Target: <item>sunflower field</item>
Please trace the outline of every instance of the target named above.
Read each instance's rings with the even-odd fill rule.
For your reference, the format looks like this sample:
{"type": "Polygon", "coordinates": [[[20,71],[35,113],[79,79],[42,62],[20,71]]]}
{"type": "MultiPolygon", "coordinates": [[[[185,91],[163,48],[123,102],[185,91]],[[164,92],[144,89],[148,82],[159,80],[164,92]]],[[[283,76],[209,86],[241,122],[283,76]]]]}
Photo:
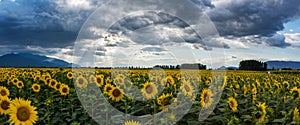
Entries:
{"type": "Polygon", "coordinates": [[[160,70],[138,69],[96,69],[80,68],[76,69],[66,68],[0,68],[0,124],[7,124],[26,125],[35,124],[50,125],[55,124],[70,125],[99,124],[107,125],[116,124],[120,125],[169,124],[191,125],[210,124],[281,124],[300,124],[299,110],[300,98],[300,71],[273,71],[272,74],[262,71],[225,71],[203,70],[160,70]]]}

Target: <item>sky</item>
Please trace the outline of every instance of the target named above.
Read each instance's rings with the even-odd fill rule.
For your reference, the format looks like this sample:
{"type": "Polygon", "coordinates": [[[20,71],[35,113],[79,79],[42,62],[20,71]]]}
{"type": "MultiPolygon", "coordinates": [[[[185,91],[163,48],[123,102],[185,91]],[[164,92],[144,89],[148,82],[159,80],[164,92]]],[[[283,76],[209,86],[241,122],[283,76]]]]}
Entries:
{"type": "Polygon", "coordinates": [[[29,52],[48,56],[79,64],[83,66],[152,66],[158,64],[205,63],[208,67],[217,68],[223,66],[237,66],[241,60],[250,59],[254,59],[262,61],[275,60],[285,60],[300,61],[300,0],[294,0],[175,0],[166,0],[162,1],[156,0],[123,0],[121,1],[115,0],[5,0],[0,0],[0,55],[19,52],[29,52]]]}

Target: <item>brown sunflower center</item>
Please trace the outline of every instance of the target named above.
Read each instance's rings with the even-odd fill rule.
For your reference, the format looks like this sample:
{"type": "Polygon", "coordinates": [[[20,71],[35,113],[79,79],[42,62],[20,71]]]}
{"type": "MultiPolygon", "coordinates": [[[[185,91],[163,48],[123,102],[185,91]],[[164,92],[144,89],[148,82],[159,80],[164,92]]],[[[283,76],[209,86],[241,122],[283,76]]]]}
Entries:
{"type": "Polygon", "coordinates": [[[164,99],[163,102],[164,106],[171,104],[169,100],[168,99],[164,99]]]}
{"type": "Polygon", "coordinates": [[[34,87],[34,90],[38,90],[39,88],[36,84],[34,87]]]}
{"type": "Polygon", "coordinates": [[[18,86],[22,86],[22,83],[20,82],[19,81],[18,86]]]}
{"type": "Polygon", "coordinates": [[[65,93],[67,93],[67,88],[62,88],[62,92],[65,93]]]}
{"type": "Polygon", "coordinates": [[[1,109],[7,110],[8,108],[9,110],[9,104],[11,104],[7,101],[6,100],[2,101],[1,105],[1,109]]]}
{"type": "Polygon", "coordinates": [[[114,97],[116,97],[120,96],[121,92],[119,89],[114,89],[112,93],[114,97]]]}
{"type": "Polygon", "coordinates": [[[81,77],[78,81],[78,84],[82,85],[84,82],[84,81],[81,77]]]}
{"type": "Polygon", "coordinates": [[[68,77],[72,77],[72,74],[70,73],[69,72],[68,77]]]}
{"type": "Polygon", "coordinates": [[[228,103],[230,103],[230,107],[233,107],[234,106],[234,102],[232,100],[228,103]]]}
{"type": "Polygon", "coordinates": [[[56,89],[60,89],[61,84],[56,84],[56,89]]]}
{"type": "Polygon", "coordinates": [[[52,80],[51,85],[54,86],[55,84],[54,80],[53,82],[52,80]]]}
{"type": "Polygon", "coordinates": [[[188,85],[184,85],[184,89],[185,89],[187,93],[188,91],[189,93],[190,89],[188,85]]]}
{"type": "Polygon", "coordinates": [[[102,83],[102,79],[101,78],[97,78],[97,83],[99,83],[97,84],[102,83]]]}
{"type": "Polygon", "coordinates": [[[18,120],[22,121],[26,121],[29,120],[30,116],[30,112],[28,108],[24,107],[19,107],[21,108],[18,108],[17,112],[17,116],[18,120]]]}
{"type": "Polygon", "coordinates": [[[1,90],[0,94],[3,96],[6,96],[7,94],[7,92],[5,90],[1,90]]]}
{"type": "Polygon", "coordinates": [[[13,82],[16,83],[19,81],[15,79],[13,82]]]}
{"type": "Polygon", "coordinates": [[[106,92],[109,92],[112,88],[109,86],[106,88],[106,92]]]}
{"type": "Polygon", "coordinates": [[[151,94],[153,91],[153,87],[151,85],[147,85],[145,88],[147,94],[151,94]]]}

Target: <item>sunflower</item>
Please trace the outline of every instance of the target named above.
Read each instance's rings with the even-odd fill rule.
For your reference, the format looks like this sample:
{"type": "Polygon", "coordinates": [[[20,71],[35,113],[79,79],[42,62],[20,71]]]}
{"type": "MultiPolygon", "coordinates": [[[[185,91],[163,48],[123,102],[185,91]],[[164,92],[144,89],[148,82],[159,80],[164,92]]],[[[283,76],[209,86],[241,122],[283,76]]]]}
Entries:
{"type": "Polygon", "coordinates": [[[113,81],[115,85],[124,85],[125,81],[124,77],[118,75],[114,80],[115,81],[113,81]]]}
{"type": "Polygon", "coordinates": [[[19,88],[23,88],[24,87],[24,83],[22,81],[18,81],[17,84],[18,89],[19,88]]]}
{"type": "Polygon", "coordinates": [[[292,95],[294,99],[300,99],[300,89],[296,88],[298,87],[293,87],[290,91],[290,92],[292,95]]]}
{"type": "Polygon", "coordinates": [[[51,79],[48,85],[52,88],[55,88],[55,86],[57,83],[58,82],[54,79],[51,79]]]}
{"type": "Polygon", "coordinates": [[[110,84],[106,84],[104,87],[104,94],[110,95],[109,94],[109,93],[114,87],[110,84]]]}
{"type": "Polygon", "coordinates": [[[69,89],[68,85],[66,85],[62,84],[59,90],[62,96],[63,94],[64,96],[69,94],[69,89]]]}
{"type": "Polygon", "coordinates": [[[164,84],[167,84],[167,87],[174,85],[175,82],[174,81],[173,77],[169,75],[169,76],[166,77],[165,80],[166,83],[162,83],[164,84]]]}
{"type": "Polygon", "coordinates": [[[297,120],[299,116],[299,113],[298,108],[295,108],[293,111],[293,120],[297,120]]]}
{"type": "Polygon", "coordinates": [[[184,95],[192,97],[191,96],[193,95],[194,89],[189,82],[188,82],[184,80],[183,83],[180,88],[184,95]]]}
{"type": "Polygon", "coordinates": [[[201,101],[201,106],[205,108],[211,107],[209,106],[212,104],[213,100],[212,96],[214,95],[212,94],[211,90],[207,89],[203,89],[201,96],[201,99],[200,103],[201,101]]]}
{"type": "Polygon", "coordinates": [[[70,79],[74,78],[73,77],[73,73],[72,72],[68,72],[67,74],[67,78],[70,79]]]}
{"type": "Polygon", "coordinates": [[[89,83],[96,83],[96,77],[94,75],[90,75],[89,78],[89,83]]]}
{"type": "Polygon", "coordinates": [[[9,98],[7,96],[3,96],[1,97],[0,95],[0,113],[3,114],[8,114],[9,112],[9,106],[11,102],[9,98]]]}
{"type": "Polygon", "coordinates": [[[61,87],[62,84],[59,82],[55,85],[54,89],[57,91],[59,91],[61,87]]]}
{"type": "Polygon", "coordinates": [[[124,94],[123,94],[122,90],[116,87],[115,87],[109,92],[109,96],[113,101],[118,102],[123,98],[124,98],[124,94]]]}
{"type": "Polygon", "coordinates": [[[267,112],[266,113],[266,109],[267,105],[266,107],[265,103],[260,103],[256,105],[259,110],[255,115],[255,119],[256,117],[255,121],[257,122],[264,121],[265,117],[267,112]]]}
{"type": "Polygon", "coordinates": [[[286,81],[285,81],[282,83],[285,88],[289,88],[290,86],[290,84],[286,81]]]}
{"type": "Polygon", "coordinates": [[[36,77],[35,75],[34,81],[36,81],[40,80],[40,76],[38,74],[36,77]]]}
{"type": "Polygon", "coordinates": [[[3,96],[1,97],[8,96],[9,96],[10,92],[9,91],[6,87],[0,86],[0,97],[3,96]]]}
{"type": "Polygon", "coordinates": [[[227,102],[232,111],[236,112],[237,110],[238,104],[235,98],[231,97],[230,96],[227,102]]]}
{"type": "Polygon", "coordinates": [[[32,88],[34,92],[39,92],[40,90],[40,85],[38,84],[34,84],[33,83],[32,88]]]}
{"type": "Polygon", "coordinates": [[[85,88],[86,87],[88,82],[83,76],[79,76],[78,78],[77,76],[76,83],[77,87],[81,88],[85,88]]]}
{"type": "Polygon", "coordinates": [[[126,121],[123,125],[142,125],[140,122],[136,121],[132,121],[134,120],[130,121],[126,121]]]}
{"type": "Polygon", "coordinates": [[[17,85],[17,84],[19,80],[17,78],[13,78],[12,81],[13,84],[16,85],[17,85]]]}
{"type": "Polygon", "coordinates": [[[97,75],[96,78],[96,83],[98,87],[101,87],[104,83],[104,76],[102,75],[97,75]]]}
{"type": "Polygon", "coordinates": [[[108,77],[107,77],[105,83],[107,84],[109,84],[113,81],[108,77]]]}
{"type": "Polygon", "coordinates": [[[168,94],[164,94],[164,92],[162,95],[157,98],[157,104],[163,106],[165,106],[171,104],[173,101],[174,103],[174,100],[172,94],[166,93],[168,94]]]}
{"type": "Polygon", "coordinates": [[[154,97],[158,92],[157,87],[154,83],[150,82],[147,82],[147,84],[146,82],[141,90],[143,96],[147,99],[149,99],[154,98],[154,97]]]}
{"type": "Polygon", "coordinates": [[[36,107],[30,105],[31,101],[27,100],[23,100],[22,98],[17,98],[12,101],[11,102],[9,106],[10,110],[10,117],[9,122],[10,120],[11,124],[15,124],[19,125],[22,124],[27,125],[31,125],[35,123],[38,119],[38,112],[36,111],[36,107]]]}

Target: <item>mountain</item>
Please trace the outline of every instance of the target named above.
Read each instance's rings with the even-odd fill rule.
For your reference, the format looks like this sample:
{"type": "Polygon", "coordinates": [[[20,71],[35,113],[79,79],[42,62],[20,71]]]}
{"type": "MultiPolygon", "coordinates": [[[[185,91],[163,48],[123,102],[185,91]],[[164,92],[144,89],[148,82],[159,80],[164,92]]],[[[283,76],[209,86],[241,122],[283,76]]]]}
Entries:
{"type": "Polygon", "coordinates": [[[272,68],[277,69],[282,69],[286,68],[291,69],[300,69],[300,62],[294,61],[267,61],[267,65],[268,63],[267,68],[270,69],[274,69],[272,68]]]}
{"type": "MultiPolygon", "coordinates": [[[[72,63],[69,63],[65,61],[58,59],[47,57],[45,56],[28,53],[12,53],[1,56],[0,57],[0,67],[61,67],[63,68],[68,67],[72,67],[72,63]]],[[[78,65],[74,65],[74,66],[78,67],[78,65]]]]}

